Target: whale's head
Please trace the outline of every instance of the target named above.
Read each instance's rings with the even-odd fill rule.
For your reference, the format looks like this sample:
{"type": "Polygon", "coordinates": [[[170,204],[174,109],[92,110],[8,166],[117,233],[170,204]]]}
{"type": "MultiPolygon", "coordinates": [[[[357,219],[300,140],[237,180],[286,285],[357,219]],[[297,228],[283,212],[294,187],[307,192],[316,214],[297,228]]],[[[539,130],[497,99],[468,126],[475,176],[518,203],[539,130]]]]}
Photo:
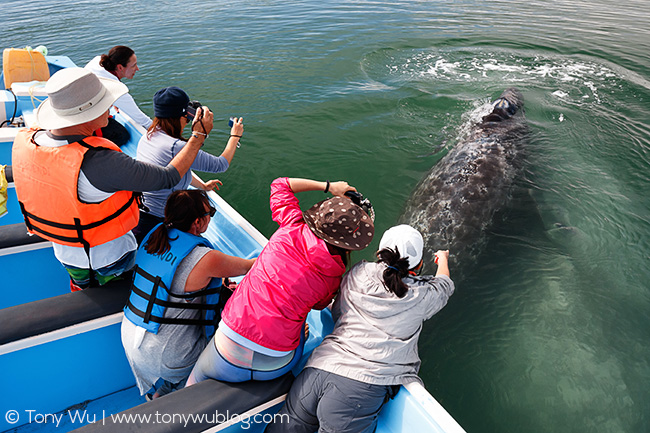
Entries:
{"type": "Polygon", "coordinates": [[[498,122],[506,120],[510,118],[523,109],[523,96],[517,88],[512,87],[505,90],[498,99],[493,102],[493,109],[491,113],[483,117],[483,122],[498,122]]]}
{"type": "Polygon", "coordinates": [[[512,87],[506,89],[501,95],[499,99],[505,99],[511,104],[515,106],[519,109],[523,108],[524,103],[524,99],[522,94],[516,87],[512,87]]]}

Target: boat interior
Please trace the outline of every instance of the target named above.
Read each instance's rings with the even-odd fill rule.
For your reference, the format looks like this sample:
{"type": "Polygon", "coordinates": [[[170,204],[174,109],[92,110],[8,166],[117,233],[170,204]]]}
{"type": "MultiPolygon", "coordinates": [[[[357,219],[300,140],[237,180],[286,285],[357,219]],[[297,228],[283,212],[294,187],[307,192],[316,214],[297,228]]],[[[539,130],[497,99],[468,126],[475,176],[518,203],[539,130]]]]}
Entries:
{"type": "MultiPolygon", "coordinates": [[[[14,409],[21,417],[12,424],[4,417],[0,418],[0,431],[30,432],[35,431],[171,431],[195,432],[206,431],[263,431],[265,424],[260,415],[275,413],[281,406],[293,379],[290,374],[269,382],[254,382],[231,384],[209,380],[149,402],[140,395],[122,347],[120,332],[123,308],[129,295],[130,281],[123,280],[77,292],[71,292],[67,273],[56,259],[50,242],[27,234],[12,182],[9,178],[7,212],[0,220],[0,273],[4,295],[0,302],[0,369],[3,373],[2,407],[14,409]],[[179,414],[161,423],[123,422],[114,415],[156,414],[179,414]],[[214,414],[230,414],[219,419],[214,414]]],[[[66,56],[44,56],[49,75],[45,74],[40,60],[37,74],[20,75],[3,67],[4,88],[0,92],[0,165],[10,165],[13,139],[20,128],[34,126],[34,111],[45,98],[44,79],[61,68],[75,66],[66,56]]],[[[401,388],[396,398],[386,405],[380,416],[379,432],[425,431],[463,431],[448,413],[418,384],[401,388]]],[[[210,192],[210,199],[218,211],[204,235],[220,250],[227,254],[248,258],[257,257],[267,239],[216,193],[210,192]]],[[[313,350],[334,325],[328,309],[311,312],[308,319],[310,333],[302,360],[293,373],[298,373],[313,350]]],[[[134,157],[138,141],[144,130],[123,113],[113,112],[115,118],[129,130],[132,139],[121,149],[134,157]]]]}

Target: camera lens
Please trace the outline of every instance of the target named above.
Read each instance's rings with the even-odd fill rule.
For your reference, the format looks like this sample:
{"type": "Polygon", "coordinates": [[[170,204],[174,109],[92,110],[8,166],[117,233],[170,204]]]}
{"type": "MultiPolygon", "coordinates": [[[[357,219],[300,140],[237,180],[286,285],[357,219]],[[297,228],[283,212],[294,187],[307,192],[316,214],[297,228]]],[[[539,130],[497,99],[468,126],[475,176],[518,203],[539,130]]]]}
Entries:
{"type": "Polygon", "coordinates": [[[198,101],[194,100],[189,102],[187,107],[186,108],[186,113],[188,120],[188,121],[192,121],[194,118],[196,114],[197,108],[201,107],[201,103],[198,101]]]}

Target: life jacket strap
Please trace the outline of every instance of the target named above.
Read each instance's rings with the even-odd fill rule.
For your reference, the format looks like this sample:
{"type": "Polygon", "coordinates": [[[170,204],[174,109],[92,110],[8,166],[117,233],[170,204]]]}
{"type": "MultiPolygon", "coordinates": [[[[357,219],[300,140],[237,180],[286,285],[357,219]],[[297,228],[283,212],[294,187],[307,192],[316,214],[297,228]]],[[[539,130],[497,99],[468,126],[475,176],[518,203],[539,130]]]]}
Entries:
{"type": "MultiPolygon", "coordinates": [[[[194,292],[183,294],[179,294],[171,293],[170,289],[163,283],[159,283],[153,288],[162,287],[170,296],[181,299],[192,299],[198,297],[220,293],[221,289],[221,286],[212,288],[205,288],[194,292]]],[[[134,273],[155,284],[160,278],[149,273],[136,264],[134,268],[134,273]]],[[[132,289],[136,289],[138,294],[142,297],[149,297],[146,293],[137,288],[133,281],[132,285],[132,289]],[[139,294],[144,293],[145,296],[139,294]]],[[[160,301],[160,305],[164,305],[164,301],[160,301]]],[[[155,289],[152,293],[152,297],[155,295],[155,289]]],[[[194,304],[197,305],[205,305],[203,304],[194,304]]]]}
{"type": "Polygon", "coordinates": [[[136,199],[137,194],[133,192],[128,201],[112,214],[98,221],[86,224],[75,223],[71,224],[57,222],[45,219],[26,211],[22,202],[20,202],[20,206],[26,221],[28,228],[41,232],[55,238],[68,239],[78,239],[60,235],[52,234],[43,229],[40,230],[27,220],[30,219],[41,224],[55,228],[77,232],[80,228],[82,231],[96,228],[104,224],[117,217],[128,209],[136,199]]]}
{"type": "MultiPolygon", "coordinates": [[[[215,322],[212,320],[192,319],[182,318],[169,318],[161,317],[153,315],[149,315],[148,320],[156,323],[165,324],[190,325],[203,326],[214,326],[215,322]]],[[[146,313],[134,307],[129,298],[126,305],[133,314],[140,317],[144,320],[146,313]]],[[[182,308],[186,308],[185,304],[182,308]]]]}
{"type": "Polygon", "coordinates": [[[215,326],[214,320],[174,318],[168,318],[157,316],[152,313],[154,305],[158,305],[167,308],[176,308],[189,310],[216,311],[220,304],[178,302],[160,299],[155,295],[160,287],[167,292],[169,296],[183,300],[188,299],[192,299],[200,296],[216,294],[221,292],[221,287],[203,289],[195,292],[184,294],[175,294],[170,291],[162,281],[161,277],[152,275],[137,265],[134,268],[134,276],[131,287],[132,293],[147,301],[147,307],[145,311],[138,309],[131,301],[131,296],[127,302],[127,308],[134,314],[142,318],[145,323],[153,322],[163,324],[195,325],[202,326],[215,326]],[[137,275],[149,281],[154,285],[150,294],[142,290],[135,285],[137,275]]]}

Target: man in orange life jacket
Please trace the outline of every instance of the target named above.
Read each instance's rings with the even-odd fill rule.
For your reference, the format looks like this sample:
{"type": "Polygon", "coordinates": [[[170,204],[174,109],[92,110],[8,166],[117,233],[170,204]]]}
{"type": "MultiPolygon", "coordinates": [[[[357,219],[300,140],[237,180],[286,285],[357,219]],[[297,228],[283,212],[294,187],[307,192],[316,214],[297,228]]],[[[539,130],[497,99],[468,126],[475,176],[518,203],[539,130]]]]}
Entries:
{"type": "Polygon", "coordinates": [[[92,132],[107,125],[110,107],[116,99],[129,91],[121,82],[99,78],[90,71],[80,68],[66,68],[52,75],[45,87],[49,98],[39,106],[36,113],[37,124],[41,129],[22,130],[15,139],[12,154],[13,173],[16,191],[28,230],[53,242],[55,255],[70,274],[72,291],[88,287],[95,280],[100,284],[105,284],[133,267],[137,244],[131,230],[138,223],[139,192],[170,188],[178,183],[183,175],[187,172],[213,125],[213,113],[205,106],[197,113],[192,128],[192,135],[187,144],[165,168],[140,162],[122,153],[116,145],[107,139],[92,136],[92,132]]]}

